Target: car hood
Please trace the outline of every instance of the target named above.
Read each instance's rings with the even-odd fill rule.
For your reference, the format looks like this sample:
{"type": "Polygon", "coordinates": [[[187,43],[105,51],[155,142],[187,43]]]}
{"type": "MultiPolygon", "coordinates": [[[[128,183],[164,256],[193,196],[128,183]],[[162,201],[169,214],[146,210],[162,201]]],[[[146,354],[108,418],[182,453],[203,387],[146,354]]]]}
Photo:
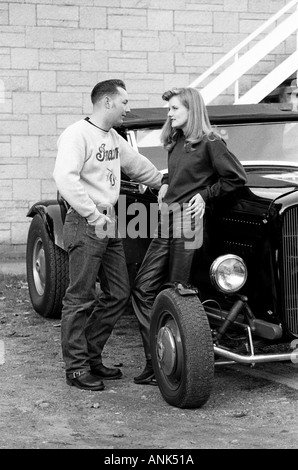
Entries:
{"type": "Polygon", "coordinates": [[[292,182],[260,175],[255,173],[248,173],[247,176],[248,181],[247,185],[254,194],[261,197],[265,197],[274,200],[281,197],[294,192],[297,192],[297,203],[298,201],[298,184],[292,181],[292,182]]]}

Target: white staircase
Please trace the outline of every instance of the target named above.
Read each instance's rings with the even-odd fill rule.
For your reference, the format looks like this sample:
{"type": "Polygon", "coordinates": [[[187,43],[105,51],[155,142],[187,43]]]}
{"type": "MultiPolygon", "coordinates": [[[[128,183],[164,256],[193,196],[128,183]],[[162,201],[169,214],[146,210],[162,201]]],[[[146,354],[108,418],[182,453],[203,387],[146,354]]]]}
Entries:
{"type": "Polygon", "coordinates": [[[199,87],[206,104],[209,104],[224,91],[234,84],[234,104],[239,104],[258,103],[289,77],[296,73],[296,84],[298,84],[298,0],[292,0],[237,46],[234,48],[188,86],[193,87],[199,87]],[[296,33],[296,50],[273,70],[248,91],[240,97],[239,94],[239,79],[242,77],[259,62],[270,53],[278,46],[296,33]],[[231,65],[227,65],[223,71],[205,85],[206,79],[216,72],[231,59],[235,59],[231,65]],[[270,26],[276,24],[275,28],[269,32],[265,33],[270,26]],[[240,53],[249,46],[249,49],[240,56],[240,53]]]}

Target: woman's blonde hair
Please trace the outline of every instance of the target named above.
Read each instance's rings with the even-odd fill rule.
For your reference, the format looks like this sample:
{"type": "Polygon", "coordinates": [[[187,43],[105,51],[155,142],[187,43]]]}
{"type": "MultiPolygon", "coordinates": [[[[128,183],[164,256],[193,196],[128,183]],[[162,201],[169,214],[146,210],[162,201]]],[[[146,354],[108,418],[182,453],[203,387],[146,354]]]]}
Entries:
{"type": "MultiPolygon", "coordinates": [[[[194,145],[201,141],[205,135],[210,141],[220,137],[219,133],[211,126],[206,107],[201,94],[197,89],[189,87],[185,88],[173,88],[172,90],[166,91],[162,96],[162,100],[169,101],[172,97],[177,96],[183,105],[188,109],[189,113],[188,121],[184,129],[185,141],[185,147],[188,152],[194,149],[194,145]]],[[[162,129],[161,136],[161,141],[165,149],[169,151],[173,148],[178,138],[182,131],[179,129],[173,129],[171,125],[171,119],[168,117],[162,129]]]]}

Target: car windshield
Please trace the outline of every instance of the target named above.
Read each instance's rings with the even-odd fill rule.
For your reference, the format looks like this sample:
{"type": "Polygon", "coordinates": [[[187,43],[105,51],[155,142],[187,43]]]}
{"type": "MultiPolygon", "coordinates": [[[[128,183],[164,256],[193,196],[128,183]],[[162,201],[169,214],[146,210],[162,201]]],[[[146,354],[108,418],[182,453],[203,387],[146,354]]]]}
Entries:
{"type": "MultiPolygon", "coordinates": [[[[298,182],[298,122],[284,122],[281,123],[236,124],[216,127],[227,144],[229,149],[235,154],[244,165],[248,171],[258,172],[260,176],[266,177],[269,173],[271,178],[287,181],[298,182]]],[[[160,140],[161,129],[146,129],[134,131],[136,142],[139,152],[145,155],[156,165],[158,169],[162,170],[167,168],[167,152],[162,148],[160,140]]]]}
{"type": "Polygon", "coordinates": [[[251,161],[261,162],[259,161],[270,162],[275,161],[281,164],[291,162],[298,163],[298,122],[289,122],[285,123],[273,123],[253,124],[237,125],[222,127],[218,128],[222,137],[226,142],[229,148],[242,162],[251,161]]]}

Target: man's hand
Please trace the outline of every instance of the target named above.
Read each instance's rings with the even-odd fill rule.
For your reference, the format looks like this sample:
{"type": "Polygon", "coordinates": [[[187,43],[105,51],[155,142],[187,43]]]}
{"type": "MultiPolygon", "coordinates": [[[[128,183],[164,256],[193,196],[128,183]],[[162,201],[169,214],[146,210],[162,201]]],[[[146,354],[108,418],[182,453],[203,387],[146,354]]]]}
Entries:
{"type": "Polygon", "coordinates": [[[110,216],[101,213],[100,215],[95,221],[89,222],[89,225],[95,227],[95,232],[98,238],[102,239],[108,236],[111,237],[115,237],[116,235],[116,219],[110,216]]]}
{"type": "Polygon", "coordinates": [[[168,188],[168,184],[163,184],[160,188],[158,195],[158,203],[160,209],[163,200],[167,192],[168,188]]]}
{"type": "Polygon", "coordinates": [[[105,223],[111,223],[112,221],[112,219],[106,215],[101,213],[98,218],[91,222],[88,222],[89,224],[97,227],[103,227],[105,223]]]}

